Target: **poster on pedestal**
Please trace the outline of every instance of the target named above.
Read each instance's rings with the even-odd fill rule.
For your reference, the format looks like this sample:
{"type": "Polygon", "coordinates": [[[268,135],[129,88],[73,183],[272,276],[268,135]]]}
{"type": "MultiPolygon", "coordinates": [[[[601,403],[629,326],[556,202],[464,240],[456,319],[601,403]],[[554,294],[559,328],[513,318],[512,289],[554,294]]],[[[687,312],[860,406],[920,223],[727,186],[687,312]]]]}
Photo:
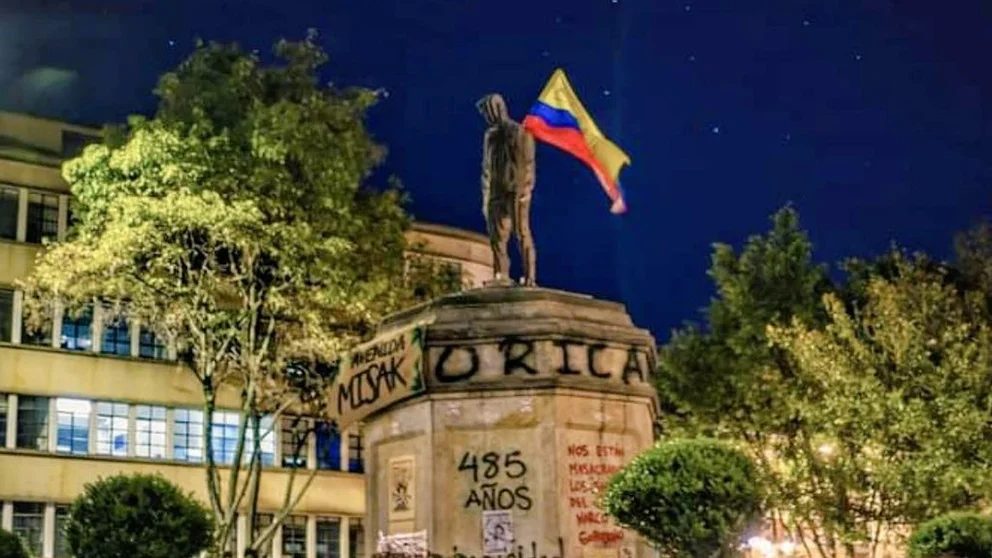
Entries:
{"type": "Polygon", "coordinates": [[[483,555],[504,554],[511,552],[513,548],[514,536],[511,512],[507,510],[487,510],[482,512],[483,550],[483,555]]]}
{"type": "Polygon", "coordinates": [[[388,519],[390,523],[402,521],[413,521],[415,517],[415,459],[412,455],[391,458],[388,463],[387,482],[389,498],[388,507],[388,519]]]}

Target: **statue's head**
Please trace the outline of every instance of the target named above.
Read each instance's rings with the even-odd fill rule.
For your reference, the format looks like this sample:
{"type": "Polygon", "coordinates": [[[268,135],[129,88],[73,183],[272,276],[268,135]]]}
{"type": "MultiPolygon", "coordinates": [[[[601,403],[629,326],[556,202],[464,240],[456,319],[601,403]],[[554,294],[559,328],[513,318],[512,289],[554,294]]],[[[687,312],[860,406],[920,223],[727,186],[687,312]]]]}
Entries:
{"type": "Polygon", "coordinates": [[[489,125],[495,124],[501,121],[509,120],[508,110],[505,102],[501,95],[497,93],[493,93],[485,96],[476,103],[477,108],[489,125]]]}

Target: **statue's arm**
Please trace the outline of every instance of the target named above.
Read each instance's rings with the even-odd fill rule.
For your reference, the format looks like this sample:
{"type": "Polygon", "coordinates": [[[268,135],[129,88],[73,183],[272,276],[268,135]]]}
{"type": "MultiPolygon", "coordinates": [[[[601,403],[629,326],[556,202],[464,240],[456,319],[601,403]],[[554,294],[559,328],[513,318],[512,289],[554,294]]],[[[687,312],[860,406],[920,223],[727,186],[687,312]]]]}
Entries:
{"type": "Polygon", "coordinates": [[[528,131],[523,131],[521,164],[522,166],[520,195],[523,197],[529,197],[534,187],[536,171],[535,155],[536,151],[534,138],[528,131]]]}
{"type": "Polygon", "coordinates": [[[491,130],[487,130],[484,136],[481,175],[482,211],[484,216],[488,221],[488,209],[490,193],[491,177],[490,151],[491,134],[491,130]]]}

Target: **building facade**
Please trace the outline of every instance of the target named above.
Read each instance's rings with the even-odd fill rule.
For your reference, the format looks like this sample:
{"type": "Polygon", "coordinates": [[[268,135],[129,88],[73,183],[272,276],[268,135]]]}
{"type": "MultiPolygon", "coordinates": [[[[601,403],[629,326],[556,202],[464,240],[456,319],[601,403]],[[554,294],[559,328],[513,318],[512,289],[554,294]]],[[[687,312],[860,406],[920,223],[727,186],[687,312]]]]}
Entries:
{"type": "MultiPolygon", "coordinates": [[[[15,287],[15,281],[28,275],[44,239],[63,239],[69,222],[70,193],[60,174],[60,163],[100,137],[97,130],[24,115],[0,112],[0,527],[20,534],[35,557],[58,558],[69,556],[61,528],[69,505],[88,482],[117,473],[159,473],[205,501],[204,436],[212,435],[218,460],[231,462],[239,414],[220,410],[209,425],[204,424],[199,387],[193,375],[175,360],[175,351],[140,323],[128,323],[99,308],[83,316],[57,315],[49,331],[29,335],[22,323],[22,295],[15,287]]],[[[304,455],[295,456],[291,424],[273,426],[262,447],[263,476],[260,509],[271,511],[279,509],[291,466],[318,470],[309,490],[273,540],[269,555],[275,558],[356,558],[365,555],[362,519],[365,510],[364,449],[359,428],[341,432],[319,423],[304,455]]],[[[492,274],[491,253],[485,236],[439,225],[416,223],[408,234],[417,254],[458,268],[468,286],[478,286],[492,274]]],[[[238,529],[238,556],[244,552],[244,519],[238,529]]],[[[236,409],[236,400],[229,398],[220,405],[236,409]]]]}

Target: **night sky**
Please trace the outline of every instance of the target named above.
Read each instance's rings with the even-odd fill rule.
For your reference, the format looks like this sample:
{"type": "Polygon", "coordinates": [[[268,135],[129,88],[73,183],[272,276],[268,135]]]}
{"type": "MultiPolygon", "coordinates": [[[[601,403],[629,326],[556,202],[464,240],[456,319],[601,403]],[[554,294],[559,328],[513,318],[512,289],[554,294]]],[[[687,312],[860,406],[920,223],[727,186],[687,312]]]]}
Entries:
{"type": "Polygon", "coordinates": [[[608,212],[609,202],[586,167],[552,147],[540,145],[532,220],[538,248],[538,282],[626,303],[636,320],[663,341],[681,321],[695,320],[713,292],[705,273],[713,241],[740,244],[749,235],[767,230],[769,214],[790,201],[799,210],[822,261],[877,254],[893,243],[947,257],[953,233],[990,214],[992,96],[992,6],[983,0],[826,2],[737,0],[511,0],[0,0],[0,108],[89,123],[121,121],[127,114],[152,111],[154,80],[189,54],[194,38],[237,42],[266,54],[277,37],[301,38],[309,27],[317,28],[332,58],[323,76],[337,84],[382,88],[383,100],[370,117],[371,130],[391,151],[375,182],[396,174],[413,196],[412,209],[417,218],[483,231],[478,178],[483,124],[473,103],[488,91],[503,92],[515,117],[521,119],[555,66],[562,66],[601,129],[632,156],[633,165],[620,174],[631,211],[620,218],[608,212]]]}

